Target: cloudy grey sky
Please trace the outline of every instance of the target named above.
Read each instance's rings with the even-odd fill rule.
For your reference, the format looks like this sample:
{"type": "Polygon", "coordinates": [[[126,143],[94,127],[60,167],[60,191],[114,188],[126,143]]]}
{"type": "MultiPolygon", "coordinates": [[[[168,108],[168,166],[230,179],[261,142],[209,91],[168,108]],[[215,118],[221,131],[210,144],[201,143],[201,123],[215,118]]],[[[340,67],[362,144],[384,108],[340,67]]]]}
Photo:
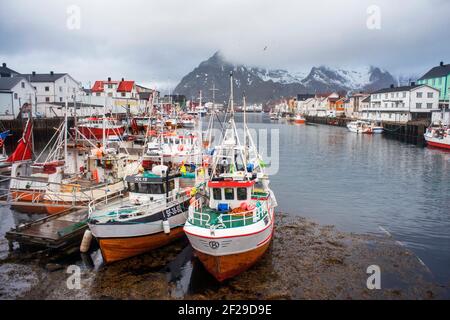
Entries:
{"type": "Polygon", "coordinates": [[[357,68],[368,65],[375,65],[401,75],[420,74],[443,60],[450,64],[450,42],[447,37],[450,26],[450,1],[444,0],[268,0],[92,0],[0,0],[0,60],[20,72],[68,72],[84,84],[109,77],[133,79],[150,86],[165,89],[176,85],[180,78],[219,49],[231,61],[271,68],[282,68],[292,71],[308,71],[314,65],[326,65],[349,68],[357,68]],[[381,29],[369,29],[366,24],[369,17],[367,10],[371,5],[379,6],[381,15],[381,29]],[[66,25],[70,16],[66,11],[72,4],[80,8],[80,28],[71,30],[66,25]]]}

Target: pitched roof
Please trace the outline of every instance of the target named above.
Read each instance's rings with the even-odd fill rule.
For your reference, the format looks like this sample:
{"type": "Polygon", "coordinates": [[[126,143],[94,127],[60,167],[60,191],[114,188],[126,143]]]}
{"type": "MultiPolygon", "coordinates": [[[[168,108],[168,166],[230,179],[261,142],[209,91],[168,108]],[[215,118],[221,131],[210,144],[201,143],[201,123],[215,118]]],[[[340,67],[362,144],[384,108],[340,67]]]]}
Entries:
{"type": "Polygon", "coordinates": [[[113,84],[118,84],[117,92],[131,92],[134,86],[135,82],[133,81],[96,81],[93,87],[92,88],[92,92],[103,92],[104,90],[104,85],[113,84]]]}
{"type": "Polygon", "coordinates": [[[411,91],[411,90],[420,86],[422,85],[411,85],[409,86],[393,87],[385,88],[374,92],[371,94],[385,93],[396,92],[407,91],[411,91]]]}
{"type": "Polygon", "coordinates": [[[9,91],[15,87],[20,81],[24,80],[24,78],[22,77],[3,77],[1,78],[0,79],[0,91],[9,91]]]}
{"type": "Polygon", "coordinates": [[[133,89],[135,82],[133,81],[121,81],[118,87],[117,92],[131,92],[133,89]]]}
{"type": "Polygon", "coordinates": [[[6,63],[4,63],[0,65],[0,75],[19,75],[19,73],[7,67],[6,63]]]}
{"type": "Polygon", "coordinates": [[[96,81],[93,86],[91,91],[94,92],[103,92],[104,88],[104,81],[96,81]]]}
{"type": "Polygon", "coordinates": [[[362,102],[371,102],[371,96],[370,95],[368,96],[361,101],[362,102]]]}
{"type": "Polygon", "coordinates": [[[59,79],[68,74],[66,73],[52,73],[54,74],[49,73],[41,74],[36,73],[34,74],[23,74],[24,77],[30,82],[54,82],[59,79]]]}
{"type": "Polygon", "coordinates": [[[439,66],[433,68],[418,80],[423,80],[427,79],[438,78],[448,76],[450,73],[450,64],[445,65],[439,66]]]}

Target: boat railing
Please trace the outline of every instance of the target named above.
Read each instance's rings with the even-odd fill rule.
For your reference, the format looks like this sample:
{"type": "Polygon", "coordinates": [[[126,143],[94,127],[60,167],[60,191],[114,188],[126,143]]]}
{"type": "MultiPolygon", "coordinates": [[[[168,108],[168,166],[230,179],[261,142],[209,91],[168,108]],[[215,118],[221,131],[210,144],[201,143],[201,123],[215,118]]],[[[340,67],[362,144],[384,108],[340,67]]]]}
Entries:
{"type": "MultiPolygon", "coordinates": [[[[187,196],[185,192],[178,192],[180,193],[175,193],[164,198],[153,200],[148,203],[138,204],[132,205],[120,206],[113,210],[107,212],[107,218],[119,218],[123,214],[124,210],[128,211],[126,214],[129,219],[133,218],[135,215],[151,210],[153,211],[158,210],[163,210],[168,207],[175,205],[180,202],[180,199],[184,201],[188,200],[191,196],[187,196]]],[[[111,197],[107,197],[91,201],[88,205],[89,213],[90,218],[96,211],[100,211],[106,208],[108,204],[118,199],[123,198],[123,194],[121,193],[111,197]]],[[[95,217],[99,218],[103,216],[100,215],[95,217]]]]}
{"type": "Polygon", "coordinates": [[[203,202],[201,197],[190,205],[189,210],[188,222],[193,225],[211,229],[212,230],[224,228],[230,228],[246,226],[254,224],[262,220],[268,213],[268,212],[262,202],[257,201],[254,209],[237,213],[223,213],[219,214],[216,220],[212,223],[211,212],[203,212],[203,202]]]}
{"type": "MultiPolygon", "coordinates": [[[[111,184],[107,183],[85,188],[77,184],[58,183],[54,182],[34,180],[29,178],[15,177],[10,177],[10,180],[26,181],[31,183],[26,185],[24,189],[20,188],[21,189],[0,188],[0,200],[9,203],[29,202],[32,204],[40,204],[44,199],[46,204],[54,204],[61,203],[65,205],[71,205],[75,207],[84,203],[84,207],[91,201],[96,201],[107,198],[118,193],[110,189],[111,184]],[[93,194],[95,190],[97,194],[93,194]]],[[[117,192],[121,193],[120,188],[117,192]]]]}

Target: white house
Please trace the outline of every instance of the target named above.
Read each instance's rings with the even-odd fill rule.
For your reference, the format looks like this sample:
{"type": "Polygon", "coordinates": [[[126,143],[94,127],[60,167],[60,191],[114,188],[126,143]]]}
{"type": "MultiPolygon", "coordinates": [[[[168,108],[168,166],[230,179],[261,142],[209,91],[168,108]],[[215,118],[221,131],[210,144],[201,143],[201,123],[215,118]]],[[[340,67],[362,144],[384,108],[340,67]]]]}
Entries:
{"type": "Polygon", "coordinates": [[[116,113],[127,113],[127,111],[134,113],[139,109],[139,93],[135,81],[127,81],[123,77],[121,81],[115,81],[108,77],[107,81],[100,80],[95,82],[92,88],[92,99],[103,100],[107,108],[107,112],[116,113]]]}
{"type": "Polygon", "coordinates": [[[68,74],[66,73],[55,73],[52,71],[48,73],[38,73],[34,72],[22,75],[29,81],[36,91],[36,116],[48,117],[61,116],[63,115],[62,108],[66,101],[73,102],[81,102],[81,98],[84,94],[81,84],[68,74]]]}
{"type": "Polygon", "coordinates": [[[426,119],[431,120],[432,112],[439,110],[439,90],[426,85],[417,85],[413,83],[409,86],[397,87],[392,86],[372,93],[370,97],[370,104],[362,105],[360,109],[360,118],[365,120],[374,121],[387,121],[405,123],[412,120],[426,119]]]}
{"type": "Polygon", "coordinates": [[[370,94],[359,93],[355,93],[357,94],[353,94],[347,99],[346,99],[344,107],[345,109],[345,116],[348,118],[357,118],[359,115],[360,108],[363,100],[365,100],[369,95],[370,94]]]}
{"type": "Polygon", "coordinates": [[[34,87],[29,83],[27,79],[16,75],[13,77],[0,77],[0,119],[13,119],[17,118],[21,110],[26,111],[24,107],[29,106],[27,107],[35,106],[36,93],[34,87]]]}

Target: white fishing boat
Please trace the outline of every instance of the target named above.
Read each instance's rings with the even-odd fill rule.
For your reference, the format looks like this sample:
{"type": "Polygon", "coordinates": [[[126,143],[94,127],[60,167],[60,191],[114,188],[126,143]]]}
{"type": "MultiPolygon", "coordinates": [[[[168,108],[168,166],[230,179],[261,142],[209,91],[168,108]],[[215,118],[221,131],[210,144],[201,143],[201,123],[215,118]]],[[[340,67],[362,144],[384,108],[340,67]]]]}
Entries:
{"type": "Polygon", "coordinates": [[[359,134],[365,134],[372,133],[370,123],[363,121],[357,120],[359,121],[354,121],[347,124],[347,128],[350,130],[348,131],[359,134]]]}
{"type": "MultiPolygon", "coordinates": [[[[231,90],[230,108],[231,116],[221,144],[215,148],[212,169],[212,175],[205,188],[190,206],[188,219],[185,225],[184,230],[199,259],[205,267],[217,280],[222,281],[233,277],[248,269],[260,259],[269,247],[273,236],[274,228],[276,200],[274,194],[269,187],[269,180],[264,171],[264,167],[244,120],[244,144],[240,143],[234,118],[233,90],[231,90]]],[[[233,83],[231,75],[230,83],[232,89],[233,83]]]]}
{"type": "Polygon", "coordinates": [[[191,194],[190,189],[181,189],[179,181],[180,173],[170,172],[167,166],[154,166],[152,171],[126,177],[126,182],[128,186],[129,195],[127,199],[119,198],[98,203],[94,202],[89,205],[89,215],[88,224],[93,235],[98,241],[105,264],[138,255],[165,245],[183,236],[183,227],[186,220],[191,194]]]}
{"type": "Polygon", "coordinates": [[[424,135],[424,137],[426,141],[428,146],[438,148],[450,150],[450,127],[448,126],[439,125],[435,125],[429,127],[424,135]]]}
{"type": "Polygon", "coordinates": [[[123,178],[132,170],[137,167],[137,163],[131,159],[127,153],[121,153],[117,150],[107,146],[105,138],[102,146],[99,142],[96,146],[87,140],[68,141],[67,116],[46,146],[33,162],[32,157],[32,128],[31,121],[28,122],[24,135],[15,151],[10,157],[12,165],[8,199],[12,208],[18,211],[30,213],[57,214],[72,208],[86,207],[90,201],[109,195],[119,193],[125,189],[123,178]],[[87,146],[81,143],[86,142],[87,146]]]}
{"type": "Polygon", "coordinates": [[[296,114],[296,116],[294,118],[294,122],[297,124],[306,124],[306,120],[302,115],[298,114],[296,114]]]}

